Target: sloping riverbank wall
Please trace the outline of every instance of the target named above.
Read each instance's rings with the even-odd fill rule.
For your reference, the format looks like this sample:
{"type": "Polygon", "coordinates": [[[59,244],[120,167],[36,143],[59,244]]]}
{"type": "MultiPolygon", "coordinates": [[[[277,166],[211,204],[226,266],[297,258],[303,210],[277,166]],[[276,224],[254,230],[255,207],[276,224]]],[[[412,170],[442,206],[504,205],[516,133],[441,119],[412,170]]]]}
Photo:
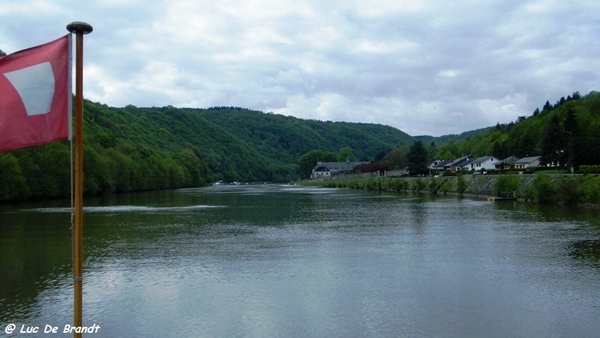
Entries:
{"type": "Polygon", "coordinates": [[[357,189],[395,191],[413,191],[428,192],[440,194],[457,194],[482,198],[495,197],[493,198],[515,199],[540,203],[554,203],[600,205],[600,175],[568,175],[564,174],[556,175],[543,174],[521,175],[477,175],[467,174],[458,176],[440,177],[398,177],[394,178],[381,176],[375,177],[336,179],[316,183],[328,187],[345,187],[357,189]]]}

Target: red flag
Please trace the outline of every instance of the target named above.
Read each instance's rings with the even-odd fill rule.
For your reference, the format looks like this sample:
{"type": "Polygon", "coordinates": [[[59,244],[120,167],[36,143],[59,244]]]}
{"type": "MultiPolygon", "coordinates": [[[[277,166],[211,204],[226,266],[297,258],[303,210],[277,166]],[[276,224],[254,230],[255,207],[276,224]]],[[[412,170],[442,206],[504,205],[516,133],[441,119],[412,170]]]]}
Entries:
{"type": "Polygon", "coordinates": [[[70,34],[51,42],[14,53],[0,58],[0,152],[28,146],[45,144],[57,140],[70,139],[71,133],[70,109],[71,101],[70,74],[71,69],[70,60],[70,34]]]}

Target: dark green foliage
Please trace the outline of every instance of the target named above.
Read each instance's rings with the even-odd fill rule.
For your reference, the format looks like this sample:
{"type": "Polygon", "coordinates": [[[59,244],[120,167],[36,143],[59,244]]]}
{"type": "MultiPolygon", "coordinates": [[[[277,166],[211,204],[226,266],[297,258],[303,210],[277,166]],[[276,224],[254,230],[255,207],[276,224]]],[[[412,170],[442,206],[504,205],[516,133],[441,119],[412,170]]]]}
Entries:
{"type": "MultiPolygon", "coordinates": [[[[497,124],[495,128],[488,128],[479,133],[471,134],[469,138],[457,142],[451,139],[447,142],[442,141],[445,137],[435,138],[436,146],[436,150],[433,156],[440,159],[454,159],[469,154],[475,157],[493,155],[501,159],[511,156],[521,157],[542,155],[548,163],[558,163],[562,166],[573,165],[576,169],[582,165],[591,165],[600,164],[600,93],[592,92],[584,97],[576,92],[564,99],[560,99],[554,106],[547,101],[542,110],[536,109],[537,114],[528,118],[519,118],[518,123],[497,124]]],[[[430,141],[434,138],[416,137],[417,139],[430,141]]]]}
{"type": "Polygon", "coordinates": [[[438,137],[428,136],[415,136],[414,138],[424,144],[432,144],[439,145],[451,143],[457,143],[464,142],[474,137],[488,134],[494,128],[490,127],[469,131],[464,132],[460,134],[451,134],[438,137]]]}
{"type": "Polygon", "coordinates": [[[193,113],[235,135],[240,141],[257,150],[261,156],[265,157],[272,161],[286,163],[296,163],[301,155],[315,149],[322,149],[328,152],[337,152],[343,148],[349,148],[357,159],[366,157],[372,159],[383,149],[393,149],[413,143],[413,138],[405,133],[392,127],[374,124],[338,122],[324,122],[312,120],[304,120],[293,117],[269,113],[264,113],[241,108],[227,107],[219,107],[207,109],[183,109],[183,111],[193,113]]]}
{"type": "MultiPolygon", "coordinates": [[[[140,108],[132,106],[116,108],[88,101],[84,102],[85,134],[85,194],[96,194],[180,187],[197,186],[221,179],[226,180],[287,182],[306,175],[306,168],[300,171],[300,157],[315,149],[321,150],[341,157],[359,158],[363,161],[371,161],[376,158],[390,168],[405,168],[410,161],[408,157],[409,147],[416,139],[434,145],[425,150],[425,167],[432,158],[453,159],[469,154],[476,157],[492,154],[499,158],[541,155],[542,149],[563,155],[556,160],[563,166],[569,164],[583,172],[593,173],[595,166],[600,165],[600,93],[592,92],[584,96],[576,92],[566,98],[558,100],[554,106],[548,103],[534,116],[494,127],[436,138],[426,136],[412,137],[392,127],[370,124],[313,121],[231,107],[203,109],[178,109],[170,106],[158,108],[140,108]],[[552,145],[551,141],[561,141],[552,145]]],[[[69,145],[65,142],[55,142],[50,145],[21,149],[0,155],[0,201],[16,199],[60,197],[70,194],[69,145]]],[[[585,200],[594,197],[584,185],[585,200]]],[[[411,172],[428,174],[422,167],[411,172]]]]}
{"type": "Polygon", "coordinates": [[[457,193],[464,193],[481,194],[483,188],[493,181],[493,193],[498,196],[513,196],[538,203],[573,205],[584,203],[600,204],[600,175],[593,175],[537,174],[533,176],[513,175],[485,176],[475,177],[471,175],[462,175],[451,177],[437,178],[433,177],[427,178],[414,177],[392,178],[380,176],[345,180],[329,180],[322,184],[328,187],[347,187],[356,189],[406,191],[428,191],[442,193],[452,192],[457,193]]]}
{"type": "Polygon", "coordinates": [[[600,176],[596,176],[586,177],[586,179],[581,186],[582,191],[584,196],[583,198],[583,202],[588,203],[596,204],[600,204],[600,176]]]}
{"type": "Polygon", "coordinates": [[[584,203],[600,204],[600,176],[596,175],[558,175],[536,174],[532,184],[527,187],[522,197],[538,203],[557,203],[569,205],[584,203]]]}
{"type": "Polygon", "coordinates": [[[546,112],[552,110],[552,106],[550,105],[549,101],[546,101],[546,102],[543,107],[543,110],[541,111],[546,112]]]}
{"type": "Polygon", "coordinates": [[[529,133],[524,133],[520,139],[517,143],[516,149],[513,147],[513,151],[517,157],[526,157],[531,156],[536,153],[535,147],[536,143],[534,136],[529,133]]]}
{"type": "Polygon", "coordinates": [[[390,169],[404,169],[407,165],[407,154],[408,150],[407,146],[402,148],[396,149],[391,151],[386,155],[382,158],[382,162],[386,163],[390,169]]]}
{"type": "Polygon", "coordinates": [[[557,181],[558,185],[557,187],[558,193],[558,197],[559,201],[565,204],[572,205],[580,203],[583,200],[584,194],[581,184],[581,180],[578,178],[572,177],[563,178],[557,181]]]}
{"type": "Polygon", "coordinates": [[[465,192],[467,188],[467,183],[464,177],[462,176],[458,176],[457,179],[457,186],[456,191],[461,194],[465,192]]]}
{"type": "MultiPolygon", "coordinates": [[[[116,108],[97,103],[84,101],[84,195],[172,188],[200,186],[212,181],[221,180],[288,182],[299,178],[298,163],[300,156],[314,149],[322,149],[326,152],[339,152],[330,160],[337,161],[337,155],[352,158],[372,158],[383,149],[391,149],[412,143],[412,137],[394,128],[380,125],[310,121],[289,117],[237,108],[179,109],[170,106],[158,108],[140,108],[129,105],[123,108],[116,108]]],[[[6,154],[0,154],[0,201],[17,199],[65,197],[70,195],[70,150],[67,142],[55,142],[48,145],[15,150],[6,154]]]]}
{"type": "Polygon", "coordinates": [[[493,190],[494,195],[498,196],[502,196],[503,194],[515,192],[519,187],[520,182],[518,176],[508,175],[501,175],[497,177],[494,183],[493,190]]]}
{"type": "Polygon", "coordinates": [[[11,153],[6,154],[0,154],[0,200],[10,200],[19,196],[19,194],[29,194],[25,179],[17,158],[11,153]]]}
{"type": "Polygon", "coordinates": [[[427,187],[427,183],[424,180],[420,179],[416,178],[418,179],[412,179],[414,180],[410,181],[411,189],[413,191],[419,191],[423,190],[427,187]]]}
{"type": "Polygon", "coordinates": [[[428,160],[429,155],[427,151],[421,142],[417,140],[411,147],[407,155],[406,156],[408,164],[408,170],[410,175],[420,175],[428,173],[427,164],[428,166],[428,160]]]}
{"type": "Polygon", "coordinates": [[[528,195],[532,200],[538,203],[555,203],[559,201],[557,187],[552,178],[549,176],[542,174],[538,174],[529,188],[528,195]]]}
{"type": "Polygon", "coordinates": [[[442,180],[438,179],[432,177],[432,178],[429,179],[427,183],[427,190],[432,191],[432,192],[436,190],[436,188],[440,185],[441,181],[442,180]]]}
{"type": "Polygon", "coordinates": [[[558,165],[561,161],[561,157],[564,151],[563,132],[558,115],[554,114],[551,119],[541,143],[541,154],[542,158],[541,163],[551,165],[558,165]]]}
{"type": "Polygon", "coordinates": [[[585,174],[591,173],[594,174],[600,174],[600,165],[583,165],[579,167],[580,171],[581,172],[585,174]]]}
{"type": "Polygon", "coordinates": [[[351,148],[347,147],[343,147],[338,151],[337,156],[337,161],[340,162],[350,161],[351,162],[355,162],[357,159],[353,152],[351,148]]]}
{"type": "Polygon", "coordinates": [[[506,143],[507,142],[498,140],[493,143],[493,146],[491,155],[499,159],[503,159],[508,157],[510,156],[506,145],[506,143]]]}

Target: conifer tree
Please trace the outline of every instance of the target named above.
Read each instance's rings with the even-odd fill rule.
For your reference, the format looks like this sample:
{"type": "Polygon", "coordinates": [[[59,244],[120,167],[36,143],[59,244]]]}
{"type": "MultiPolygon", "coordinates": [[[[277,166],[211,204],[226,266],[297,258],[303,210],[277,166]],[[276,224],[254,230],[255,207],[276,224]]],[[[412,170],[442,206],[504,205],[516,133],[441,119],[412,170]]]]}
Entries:
{"type": "Polygon", "coordinates": [[[563,133],[558,115],[554,114],[551,119],[541,144],[542,152],[542,158],[541,163],[547,165],[554,165],[558,166],[560,163],[560,159],[564,150],[563,139],[563,133]]]}
{"type": "Polygon", "coordinates": [[[407,155],[408,168],[410,175],[419,175],[428,173],[427,165],[428,157],[428,153],[426,149],[420,141],[416,141],[411,147],[407,155]]]}
{"type": "Polygon", "coordinates": [[[581,145],[579,144],[580,136],[579,128],[574,109],[568,109],[566,117],[564,123],[564,130],[565,136],[567,143],[567,157],[566,155],[568,166],[570,167],[577,166],[579,158],[577,151],[581,145]]]}

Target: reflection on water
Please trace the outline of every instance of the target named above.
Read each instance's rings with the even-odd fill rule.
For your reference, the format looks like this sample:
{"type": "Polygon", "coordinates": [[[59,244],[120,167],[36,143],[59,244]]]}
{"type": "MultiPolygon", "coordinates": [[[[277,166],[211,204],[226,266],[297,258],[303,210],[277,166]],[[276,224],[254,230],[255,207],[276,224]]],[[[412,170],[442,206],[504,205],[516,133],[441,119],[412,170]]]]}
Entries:
{"type": "MultiPolygon", "coordinates": [[[[117,206],[102,206],[98,207],[92,206],[88,207],[84,207],[84,213],[113,213],[136,212],[157,212],[161,213],[172,212],[183,212],[191,210],[200,209],[213,208],[226,207],[224,206],[196,205],[187,206],[161,207],[140,206],[126,205],[119,205],[117,206]]],[[[72,208],[62,207],[58,208],[37,208],[27,209],[23,211],[42,213],[70,213],[72,208]]]]}
{"type": "Polygon", "coordinates": [[[590,264],[596,267],[596,268],[600,268],[600,240],[582,240],[572,243],[572,253],[573,257],[582,261],[590,264]]]}
{"type": "MultiPolygon", "coordinates": [[[[600,330],[600,228],[596,211],[530,206],[518,203],[489,203],[485,201],[414,194],[386,194],[294,186],[252,185],[215,187],[112,196],[85,200],[84,323],[102,326],[96,337],[202,337],[257,336],[493,337],[595,337],[600,330]]],[[[0,209],[2,224],[0,231],[0,323],[2,330],[7,323],[63,325],[71,321],[70,238],[70,209],[55,203],[14,205],[0,209]]]]}

